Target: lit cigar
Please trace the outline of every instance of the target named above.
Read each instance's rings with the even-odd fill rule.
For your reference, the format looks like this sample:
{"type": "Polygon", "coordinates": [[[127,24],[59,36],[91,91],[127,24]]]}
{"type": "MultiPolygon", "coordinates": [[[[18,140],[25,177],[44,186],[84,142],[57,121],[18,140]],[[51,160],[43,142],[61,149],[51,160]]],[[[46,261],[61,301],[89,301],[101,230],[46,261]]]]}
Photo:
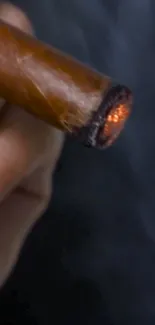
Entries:
{"type": "Polygon", "coordinates": [[[55,49],[46,45],[32,37],[3,22],[0,22],[0,97],[4,98],[8,103],[17,105],[34,115],[61,130],[77,137],[83,144],[91,147],[102,148],[109,146],[117,138],[130,114],[132,103],[132,98],[131,91],[126,87],[116,83],[112,79],[97,72],[83,65],[77,61],[55,49]]]}

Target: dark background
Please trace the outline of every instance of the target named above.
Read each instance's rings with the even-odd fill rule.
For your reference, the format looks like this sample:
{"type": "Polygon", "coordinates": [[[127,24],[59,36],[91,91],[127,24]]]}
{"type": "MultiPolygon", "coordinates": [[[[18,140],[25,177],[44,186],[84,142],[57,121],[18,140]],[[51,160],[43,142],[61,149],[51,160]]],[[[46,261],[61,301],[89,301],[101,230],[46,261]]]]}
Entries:
{"type": "Polygon", "coordinates": [[[128,85],[134,91],[135,99],[133,114],[124,132],[114,146],[106,151],[100,152],[83,147],[74,141],[67,140],[55,174],[55,189],[51,206],[30,235],[24,247],[16,269],[1,292],[0,303],[0,324],[67,325],[91,324],[96,325],[155,325],[155,319],[155,16],[155,0],[145,0],[18,0],[11,2],[18,5],[26,11],[34,24],[39,38],[71,54],[101,71],[128,85]]]}

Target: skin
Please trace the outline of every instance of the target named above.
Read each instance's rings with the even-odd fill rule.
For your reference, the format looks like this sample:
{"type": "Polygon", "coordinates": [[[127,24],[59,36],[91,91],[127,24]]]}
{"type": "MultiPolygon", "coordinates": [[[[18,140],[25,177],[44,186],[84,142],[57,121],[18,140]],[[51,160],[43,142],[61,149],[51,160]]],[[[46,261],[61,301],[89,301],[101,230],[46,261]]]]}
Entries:
{"type": "MultiPolygon", "coordinates": [[[[34,224],[46,209],[52,193],[52,187],[51,176],[55,170],[55,166],[61,151],[63,143],[63,136],[61,132],[47,125],[43,122],[36,119],[18,107],[14,107],[7,105],[3,99],[0,99],[0,287],[5,282],[17,260],[22,245],[27,235],[34,224]]],[[[8,3],[0,4],[0,18],[28,33],[33,34],[33,29],[28,19],[21,10],[8,3]]]]}

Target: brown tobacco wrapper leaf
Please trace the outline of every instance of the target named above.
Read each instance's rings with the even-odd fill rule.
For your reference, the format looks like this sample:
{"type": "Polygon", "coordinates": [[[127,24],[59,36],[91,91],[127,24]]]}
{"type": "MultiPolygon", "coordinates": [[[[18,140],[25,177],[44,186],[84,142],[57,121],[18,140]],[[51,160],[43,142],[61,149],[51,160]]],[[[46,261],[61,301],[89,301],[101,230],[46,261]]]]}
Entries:
{"type": "Polygon", "coordinates": [[[121,131],[130,113],[132,104],[132,97],[131,92],[127,87],[114,83],[111,78],[104,76],[93,70],[81,64],[77,61],[55,49],[46,45],[12,26],[0,20],[0,97],[4,98],[8,103],[14,104],[22,107],[32,114],[61,130],[77,137],[85,145],[98,148],[106,147],[112,144],[121,131]]]}

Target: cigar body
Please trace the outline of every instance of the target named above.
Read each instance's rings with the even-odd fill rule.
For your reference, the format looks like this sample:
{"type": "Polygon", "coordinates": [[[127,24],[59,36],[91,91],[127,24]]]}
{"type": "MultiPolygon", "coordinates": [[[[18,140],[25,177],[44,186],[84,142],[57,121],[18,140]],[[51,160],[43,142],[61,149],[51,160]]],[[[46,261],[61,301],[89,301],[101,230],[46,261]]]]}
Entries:
{"type": "Polygon", "coordinates": [[[4,98],[8,103],[17,105],[57,128],[76,136],[81,141],[86,145],[101,148],[112,143],[118,134],[122,129],[131,109],[131,92],[127,87],[114,83],[111,78],[102,75],[68,56],[9,25],[0,20],[0,97],[4,98]]]}

